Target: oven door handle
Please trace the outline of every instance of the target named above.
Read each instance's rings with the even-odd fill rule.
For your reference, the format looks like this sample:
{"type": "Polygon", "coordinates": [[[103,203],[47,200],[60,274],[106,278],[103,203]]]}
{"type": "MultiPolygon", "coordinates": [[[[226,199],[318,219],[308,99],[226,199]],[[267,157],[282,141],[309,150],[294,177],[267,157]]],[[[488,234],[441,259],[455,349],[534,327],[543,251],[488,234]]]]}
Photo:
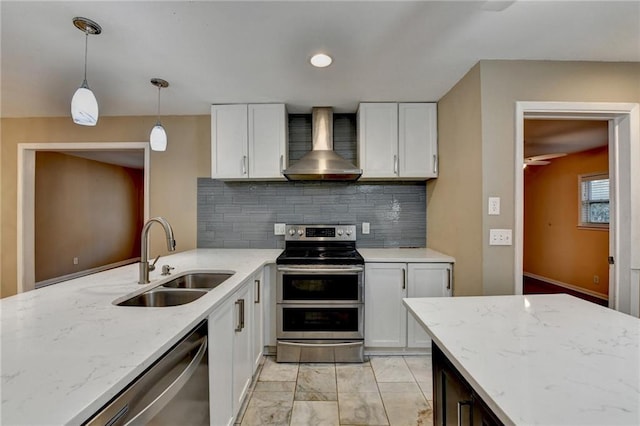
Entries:
{"type": "Polygon", "coordinates": [[[364,268],[360,266],[355,267],[335,268],[328,268],[306,267],[278,267],[278,271],[285,272],[303,272],[326,273],[333,273],[356,272],[363,272],[364,268]]]}
{"type": "Polygon", "coordinates": [[[340,343],[301,343],[278,340],[278,344],[283,345],[289,346],[304,347],[327,348],[341,347],[356,346],[363,345],[363,341],[352,342],[340,343]]]}

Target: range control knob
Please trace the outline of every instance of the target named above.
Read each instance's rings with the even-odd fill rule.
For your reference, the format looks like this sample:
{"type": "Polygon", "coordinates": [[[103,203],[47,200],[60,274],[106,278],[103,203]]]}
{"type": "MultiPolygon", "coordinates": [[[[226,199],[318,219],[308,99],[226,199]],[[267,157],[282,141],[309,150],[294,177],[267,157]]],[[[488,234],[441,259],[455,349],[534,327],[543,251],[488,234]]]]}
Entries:
{"type": "Polygon", "coordinates": [[[289,228],[289,235],[293,236],[294,234],[295,236],[295,229],[291,228],[290,230],[289,228]]]}
{"type": "Polygon", "coordinates": [[[297,233],[298,233],[299,236],[302,236],[304,232],[303,229],[298,229],[297,233]]]}
{"type": "Polygon", "coordinates": [[[340,236],[344,235],[343,234],[343,230],[342,229],[338,229],[337,231],[337,235],[340,236]]]}
{"type": "Polygon", "coordinates": [[[346,235],[349,236],[353,233],[352,232],[351,229],[347,229],[346,231],[346,235]]]}

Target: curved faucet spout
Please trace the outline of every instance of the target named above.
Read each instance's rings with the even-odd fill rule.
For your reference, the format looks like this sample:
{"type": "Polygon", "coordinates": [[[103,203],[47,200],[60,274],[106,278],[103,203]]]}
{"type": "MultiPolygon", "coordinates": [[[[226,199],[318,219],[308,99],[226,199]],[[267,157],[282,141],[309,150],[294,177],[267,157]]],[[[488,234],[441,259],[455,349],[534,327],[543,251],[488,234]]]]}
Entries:
{"type": "Polygon", "coordinates": [[[149,236],[149,231],[153,223],[159,223],[163,228],[165,232],[167,241],[167,249],[170,251],[175,251],[176,242],[175,241],[172,228],[168,221],[162,217],[155,217],[148,220],[144,225],[141,234],[141,258],[139,270],[139,284],[145,284],[149,283],[149,271],[154,269],[149,264],[148,256],[149,236]]]}

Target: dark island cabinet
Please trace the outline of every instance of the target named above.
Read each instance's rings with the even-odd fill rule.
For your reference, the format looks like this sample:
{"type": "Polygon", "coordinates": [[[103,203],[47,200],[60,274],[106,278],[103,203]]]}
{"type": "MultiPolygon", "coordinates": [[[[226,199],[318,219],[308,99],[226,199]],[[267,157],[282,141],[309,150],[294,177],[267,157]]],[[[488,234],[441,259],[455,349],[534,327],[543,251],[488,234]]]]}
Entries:
{"type": "Polygon", "coordinates": [[[432,346],[434,402],[434,425],[439,426],[486,426],[503,425],[452,364],[434,342],[432,346]]]}

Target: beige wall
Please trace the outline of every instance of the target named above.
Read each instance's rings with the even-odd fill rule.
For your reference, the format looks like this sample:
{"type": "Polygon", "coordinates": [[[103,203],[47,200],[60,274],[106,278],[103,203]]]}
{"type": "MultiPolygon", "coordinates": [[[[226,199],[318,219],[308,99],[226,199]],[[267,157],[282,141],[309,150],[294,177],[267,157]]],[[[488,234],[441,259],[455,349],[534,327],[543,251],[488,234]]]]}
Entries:
{"type": "Polygon", "coordinates": [[[429,247],[439,250],[456,258],[454,270],[454,292],[456,296],[482,294],[482,216],[481,211],[482,181],[480,177],[482,173],[481,157],[482,153],[480,95],[480,66],[477,65],[438,102],[439,178],[427,182],[427,243],[429,247]]]}
{"type": "Polygon", "coordinates": [[[140,234],[142,227],[144,208],[143,198],[144,180],[143,170],[128,168],[55,152],[36,152],[35,199],[35,280],[38,282],[134,258],[140,256],[140,234]],[[72,261],[78,259],[77,265],[72,261]]]}
{"type": "Polygon", "coordinates": [[[606,299],[609,293],[609,267],[608,263],[609,247],[609,228],[578,228],[578,222],[580,207],[578,177],[583,174],[608,172],[608,146],[606,146],[554,159],[548,166],[528,166],[524,172],[524,218],[523,271],[575,286],[600,295],[606,299]],[[594,282],[593,276],[599,276],[599,283],[594,282]]]}
{"type": "MultiPolygon", "coordinates": [[[[5,297],[17,293],[17,249],[17,148],[19,143],[71,142],[138,142],[148,140],[150,130],[155,123],[155,117],[101,117],[98,126],[86,127],[73,124],[69,117],[54,118],[2,118],[1,123],[1,173],[2,183],[1,206],[2,230],[1,239],[1,296],[5,297]]],[[[152,152],[150,162],[150,216],[165,216],[174,228],[178,251],[196,248],[197,216],[197,176],[210,176],[210,116],[169,116],[161,118],[168,135],[168,149],[164,152],[152,152]]],[[[151,255],[163,254],[167,251],[160,227],[151,231],[151,255]]]]}
{"type": "Polygon", "coordinates": [[[483,187],[482,207],[489,196],[501,196],[501,216],[487,216],[486,209],[482,208],[483,222],[483,294],[514,294],[514,246],[502,247],[488,247],[489,228],[515,228],[514,208],[515,174],[514,142],[515,138],[515,102],[520,101],[624,102],[640,102],[640,63],[570,62],[526,61],[480,61],[481,69],[483,164],[481,179],[483,187]]]}

